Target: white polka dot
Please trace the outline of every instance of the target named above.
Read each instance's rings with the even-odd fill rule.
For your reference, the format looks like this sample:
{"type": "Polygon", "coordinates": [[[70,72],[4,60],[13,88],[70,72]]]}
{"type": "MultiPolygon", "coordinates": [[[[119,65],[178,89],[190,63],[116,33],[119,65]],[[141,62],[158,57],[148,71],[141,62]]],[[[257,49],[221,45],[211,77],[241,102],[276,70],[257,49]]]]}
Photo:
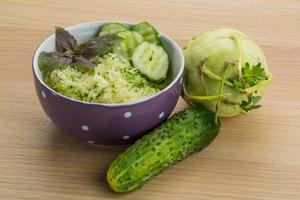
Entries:
{"type": "Polygon", "coordinates": [[[121,138],[124,140],[126,140],[130,138],[130,136],[129,135],[125,135],[121,138]]]}
{"type": "Polygon", "coordinates": [[[96,142],[89,140],[87,142],[91,144],[94,144],[96,142]]]}
{"type": "Polygon", "coordinates": [[[41,91],[41,94],[43,98],[46,98],[46,95],[44,91],[41,91]]]}
{"type": "Polygon", "coordinates": [[[163,112],[162,111],[159,115],[160,120],[162,117],[163,117],[165,113],[163,112]]]}
{"type": "Polygon", "coordinates": [[[125,118],[130,118],[132,115],[132,113],[130,112],[125,112],[124,115],[125,118]]]}
{"type": "Polygon", "coordinates": [[[89,130],[89,127],[86,125],[82,125],[81,128],[82,130],[87,131],[89,130]]]}
{"type": "Polygon", "coordinates": [[[183,77],[181,77],[180,81],[180,85],[181,83],[182,85],[183,77]]]}
{"type": "Polygon", "coordinates": [[[57,94],[53,92],[51,92],[52,95],[57,96],[57,94]]]}

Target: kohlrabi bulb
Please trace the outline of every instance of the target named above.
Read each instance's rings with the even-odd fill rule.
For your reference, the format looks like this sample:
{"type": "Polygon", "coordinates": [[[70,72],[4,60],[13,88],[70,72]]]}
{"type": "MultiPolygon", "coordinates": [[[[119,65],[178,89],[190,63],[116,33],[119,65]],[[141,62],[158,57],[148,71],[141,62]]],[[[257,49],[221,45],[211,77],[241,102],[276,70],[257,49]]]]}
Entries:
{"type": "Polygon", "coordinates": [[[260,47],[245,34],[237,30],[226,28],[222,28],[204,32],[193,38],[183,50],[185,58],[185,71],[184,88],[185,98],[190,104],[204,106],[210,110],[216,112],[218,116],[227,117],[238,115],[241,113],[247,113],[249,110],[260,107],[256,104],[261,98],[262,93],[265,88],[272,80],[272,76],[268,71],[266,59],[260,47]]]}

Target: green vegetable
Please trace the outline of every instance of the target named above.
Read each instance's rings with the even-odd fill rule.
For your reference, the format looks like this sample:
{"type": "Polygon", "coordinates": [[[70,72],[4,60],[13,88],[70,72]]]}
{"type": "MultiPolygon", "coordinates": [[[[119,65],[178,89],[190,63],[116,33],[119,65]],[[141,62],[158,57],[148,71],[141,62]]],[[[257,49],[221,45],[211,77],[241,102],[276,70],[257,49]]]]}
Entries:
{"type": "Polygon", "coordinates": [[[133,191],[143,186],[143,184],[157,174],[193,153],[197,152],[203,149],[212,142],[219,132],[220,123],[215,124],[214,119],[214,113],[196,108],[188,108],[187,110],[177,113],[166,122],[138,141],[117,157],[110,166],[107,173],[107,180],[111,188],[115,191],[121,193],[133,191]]]}
{"type": "Polygon", "coordinates": [[[147,42],[142,42],[144,43],[139,44],[134,50],[132,57],[133,65],[138,68],[141,72],[143,74],[150,80],[160,82],[166,79],[169,66],[169,63],[168,56],[164,49],[160,46],[156,44],[147,42]]]}
{"type": "MultiPolygon", "coordinates": [[[[66,30],[60,27],[55,27],[55,36],[56,52],[41,52],[38,59],[38,63],[45,83],[50,87],[61,94],[70,98],[87,102],[106,103],[121,103],[134,100],[142,99],[155,94],[167,86],[172,80],[172,74],[168,67],[162,64],[168,62],[168,58],[165,58],[166,53],[160,50],[163,47],[156,47],[163,55],[157,56],[150,56],[153,62],[144,62],[144,58],[150,57],[148,54],[144,56],[140,55],[138,61],[144,66],[134,67],[132,61],[132,53],[136,46],[145,41],[144,37],[139,33],[128,29],[125,25],[118,23],[110,23],[101,27],[98,36],[91,38],[85,43],[79,44],[74,37],[66,30]],[[154,75],[159,77],[159,80],[154,82],[146,78],[141,69],[151,67],[150,71],[159,73],[154,75]],[[160,60],[161,58],[166,60],[160,60]]],[[[151,25],[146,24],[148,27],[146,32],[141,31],[147,37],[151,35],[149,30],[156,31],[151,25]]],[[[156,80],[155,77],[151,80],[156,80]]]]}
{"type": "Polygon", "coordinates": [[[125,31],[129,29],[124,25],[120,23],[112,22],[114,23],[109,23],[101,27],[100,31],[99,32],[99,36],[110,35],[108,34],[113,34],[117,33],[121,31],[125,31]]]}
{"type": "Polygon", "coordinates": [[[212,111],[216,112],[218,116],[227,117],[237,115],[241,113],[246,113],[251,110],[259,107],[258,102],[261,98],[263,92],[266,87],[272,80],[272,76],[268,71],[266,59],[260,47],[246,35],[234,29],[223,28],[204,32],[193,38],[183,50],[185,58],[185,73],[184,90],[185,98],[190,104],[202,106],[203,105],[212,111]]]}
{"type": "Polygon", "coordinates": [[[131,66],[128,60],[115,54],[109,54],[98,59],[98,65],[87,70],[78,69],[78,67],[64,66],[54,69],[46,74],[44,80],[47,85],[56,91],[65,96],[75,99],[87,102],[108,103],[120,103],[143,98],[156,94],[159,90],[146,80],[142,75],[135,67],[131,66]]]}
{"type": "Polygon", "coordinates": [[[117,32],[117,36],[124,39],[123,40],[123,41],[113,47],[113,53],[120,55],[126,58],[131,58],[132,53],[134,48],[139,44],[144,41],[144,39],[142,35],[136,32],[132,31],[123,31],[118,33],[117,32]]]}
{"type": "Polygon", "coordinates": [[[151,43],[156,43],[160,44],[160,40],[158,35],[159,35],[156,29],[151,25],[147,22],[142,22],[140,23],[135,25],[130,29],[132,30],[139,33],[144,36],[145,40],[151,43]]]}

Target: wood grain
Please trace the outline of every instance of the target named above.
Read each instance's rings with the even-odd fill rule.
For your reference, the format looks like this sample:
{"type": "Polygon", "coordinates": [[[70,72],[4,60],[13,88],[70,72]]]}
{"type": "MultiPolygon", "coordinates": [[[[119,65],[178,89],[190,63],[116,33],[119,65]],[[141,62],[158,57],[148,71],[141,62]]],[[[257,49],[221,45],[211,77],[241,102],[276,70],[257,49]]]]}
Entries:
{"type": "MultiPolygon", "coordinates": [[[[148,200],[153,199],[199,199],[204,200],[221,199],[252,200],[256,199],[269,200],[300,200],[300,65],[300,1],[294,0],[232,0],[228,1],[208,0],[175,0],[153,1],[139,0],[66,1],[0,0],[0,158],[0,199],[36,199],[40,200],[65,199],[79,199],[83,200],[112,199],[148,200]],[[137,22],[146,20],[155,25],[158,29],[172,37],[182,46],[193,36],[199,32],[216,27],[231,27],[239,29],[248,34],[260,44],[266,53],[271,70],[277,78],[265,94],[262,108],[248,115],[222,120],[223,124],[221,132],[213,144],[202,152],[192,156],[158,176],[138,191],[125,195],[119,195],[110,191],[105,180],[106,170],[109,164],[125,147],[114,148],[83,144],[60,132],[43,113],[34,91],[31,68],[31,57],[38,44],[52,32],[54,25],[68,26],[80,23],[106,19],[111,19],[137,22]]],[[[176,110],[185,108],[185,104],[181,99],[176,110]]]]}

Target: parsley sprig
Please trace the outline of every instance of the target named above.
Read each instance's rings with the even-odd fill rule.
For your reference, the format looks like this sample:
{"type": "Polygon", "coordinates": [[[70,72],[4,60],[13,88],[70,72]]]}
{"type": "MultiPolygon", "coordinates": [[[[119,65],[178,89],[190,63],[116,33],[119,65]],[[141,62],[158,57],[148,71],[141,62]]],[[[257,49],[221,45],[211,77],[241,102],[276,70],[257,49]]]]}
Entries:
{"type": "MultiPolygon", "coordinates": [[[[249,63],[246,63],[244,68],[242,68],[242,77],[237,79],[234,79],[231,81],[233,85],[233,88],[238,90],[252,87],[256,85],[260,82],[264,80],[267,80],[269,77],[265,70],[261,65],[261,62],[256,65],[250,66],[249,63]]],[[[255,109],[260,107],[260,105],[256,105],[261,98],[261,96],[257,95],[256,92],[252,93],[247,96],[247,101],[243,100],[240,105],[240,106],[243,110],[247,112],[252,109],[255,109]]]]}

